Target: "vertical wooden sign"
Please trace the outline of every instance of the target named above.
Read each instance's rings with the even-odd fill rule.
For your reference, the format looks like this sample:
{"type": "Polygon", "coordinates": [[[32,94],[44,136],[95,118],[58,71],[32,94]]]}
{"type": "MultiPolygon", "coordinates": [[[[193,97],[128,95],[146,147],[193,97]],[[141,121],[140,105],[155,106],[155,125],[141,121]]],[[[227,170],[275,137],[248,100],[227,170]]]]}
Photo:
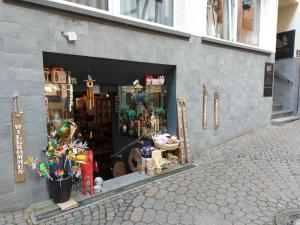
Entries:
{"type": "Polygon", "coordinates": [[[214,127],[216,130],[219,126],[219,93],[216,91],[215,90],[214,97],[214,127]]]}
{"type": "Polygon", "coordinates": [[[186,163],[185,148],[185,137],[184,132],[183,115],[183,104],[181,99],[179,97],[177,100],[177,115],[178,129],[179,147],[179,152],[178,157],[180,164],[184,164],[186,163]]]}
{"type": "Polygon", "coordinates": [[[15,178],[15,182],[23,182],[25,181],[24,160],[24,121],[23,114],[24,113],[20,112],[18,100],[18,96],[14,96],[15,105],[15,109],[13,113],[13,140],[14,162],[15,178]]]}
{"type": "Polygon", "coordinates": [[[203,105],[202,120],[202,128],[205,129],[207,128],[207,112],[208,96],[208,91],[206,86],[204,84],[203,87],[203,105]]]}
{"type": "Polygon", "coordinates": [[[186,116],[186,103],[184,99],[182,98],[178,98],[177,101],[177,107],[178,127],[178,135],[180,143],[179,144],[179,160],[181,164],[190,163],[191,161],[190,146],[189,142],[188,127],[186,116]]]}

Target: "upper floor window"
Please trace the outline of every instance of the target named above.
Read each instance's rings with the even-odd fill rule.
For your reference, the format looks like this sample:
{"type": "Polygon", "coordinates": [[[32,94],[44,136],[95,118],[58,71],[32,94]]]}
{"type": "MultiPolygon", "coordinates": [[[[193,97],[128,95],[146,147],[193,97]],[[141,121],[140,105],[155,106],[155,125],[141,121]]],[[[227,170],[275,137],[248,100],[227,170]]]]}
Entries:
{"type": "Polygon", "coordinates": [[[173,26],[173,0],[119,0],[121,1],[120,8],[121,6],[120,14],[152,22],[170,26],[173,26]]]}
{"type": "Polygon", "coordinates": [[[261,0],[207,0],[207,34],[218,38],[236,42],[239,42],[251,45],[255,45],[258,46],[259,42],[259,32],[260,18],[261,0]]]}
{"type": "Polygon", "coordinates": [[[108,11],[108,0],[65,0],[67,1],[83,5],[91,7],[100,9],[108,11]]]}

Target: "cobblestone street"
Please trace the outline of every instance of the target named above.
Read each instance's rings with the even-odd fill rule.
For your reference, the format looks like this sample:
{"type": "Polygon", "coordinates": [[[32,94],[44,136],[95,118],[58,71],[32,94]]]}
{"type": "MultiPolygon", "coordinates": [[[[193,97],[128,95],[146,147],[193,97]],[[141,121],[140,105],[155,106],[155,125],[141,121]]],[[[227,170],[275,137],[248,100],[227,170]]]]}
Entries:
{"type": "MultiPolygon", "coordinates": [[[[230,225],[273,225],[277,213],[288,208],[298,208],[300,204],[300,193],[299,189],[300,177],[300,120],[280,127],[268,127],[237,138],[216,147],[195,158],[195,163],[199,166],[195,168],[162,180],[157,181],[137,189],[87,207],[64,214],[43,224],[122,224],[126,225],[161,224],[230,225]]],[[[15,219],[14,215],[5,215],[0,218],[0,223],[14,223],[15,219]]],[[[19,214],[19,221],[22,222],[22,218],[19,214]]]]}

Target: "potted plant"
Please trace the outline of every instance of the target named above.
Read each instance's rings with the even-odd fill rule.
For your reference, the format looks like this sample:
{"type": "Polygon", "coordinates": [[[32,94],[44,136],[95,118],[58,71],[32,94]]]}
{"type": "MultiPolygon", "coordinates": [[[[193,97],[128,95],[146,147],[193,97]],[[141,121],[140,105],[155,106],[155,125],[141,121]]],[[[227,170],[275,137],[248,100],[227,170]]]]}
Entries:
{"type": "Polygon", "coordinates": [[[80,168],[80,164],[84,163],[86,157],[86,153],[88,149],[87,142],[83,143],[78,140],[75,135],[77,127],[75,123],[69,120],[65,120],[62,126],[54,131],[48,141],[48,145],[45,151],[47,160],[44,162],[38,162],[38,159],[34,159],[33,157],[29,157],[27,161],[31,168],[37,171],[37,173],[40,177],[44,177],[48,178],[48,186],[50,197],[56,203],[62,203],[68,201],[71,195],[72,183],[73,178],[80,168]]]}
{"type": "Polygon", "coordinates": [[[159,117],[163,117],[165,115],[166,111],[164,108],[160,107],[161,108],[157,108],[156,111],[156,115],[159,117]]]}

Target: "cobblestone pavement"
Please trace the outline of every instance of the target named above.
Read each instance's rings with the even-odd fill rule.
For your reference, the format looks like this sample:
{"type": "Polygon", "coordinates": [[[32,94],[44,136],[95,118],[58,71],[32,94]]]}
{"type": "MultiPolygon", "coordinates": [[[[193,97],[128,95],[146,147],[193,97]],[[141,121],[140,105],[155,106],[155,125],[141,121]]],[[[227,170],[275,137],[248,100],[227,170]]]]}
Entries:
{"type": "MultiPolygon", "coordinates": [[[[269,127],[245,135],[218,146],[200,155],[195,157],[195,162],[199,165],[195,168],[171,177],[148,184],[140,188],[92,205],[85,208],[66,213],[61,216],[41,224],[120,224],[129,225],[162,224],[229,225],[270,225],[275,224],[274,220],[277,213],[288,208],[300,208],[300,192],[299,188],[300,176],[300,120],[280,127],[269,127]]],[[[20,214],[0,216],[0,223],[13,223],[16,218],[22,219],[20,214]]]]}

